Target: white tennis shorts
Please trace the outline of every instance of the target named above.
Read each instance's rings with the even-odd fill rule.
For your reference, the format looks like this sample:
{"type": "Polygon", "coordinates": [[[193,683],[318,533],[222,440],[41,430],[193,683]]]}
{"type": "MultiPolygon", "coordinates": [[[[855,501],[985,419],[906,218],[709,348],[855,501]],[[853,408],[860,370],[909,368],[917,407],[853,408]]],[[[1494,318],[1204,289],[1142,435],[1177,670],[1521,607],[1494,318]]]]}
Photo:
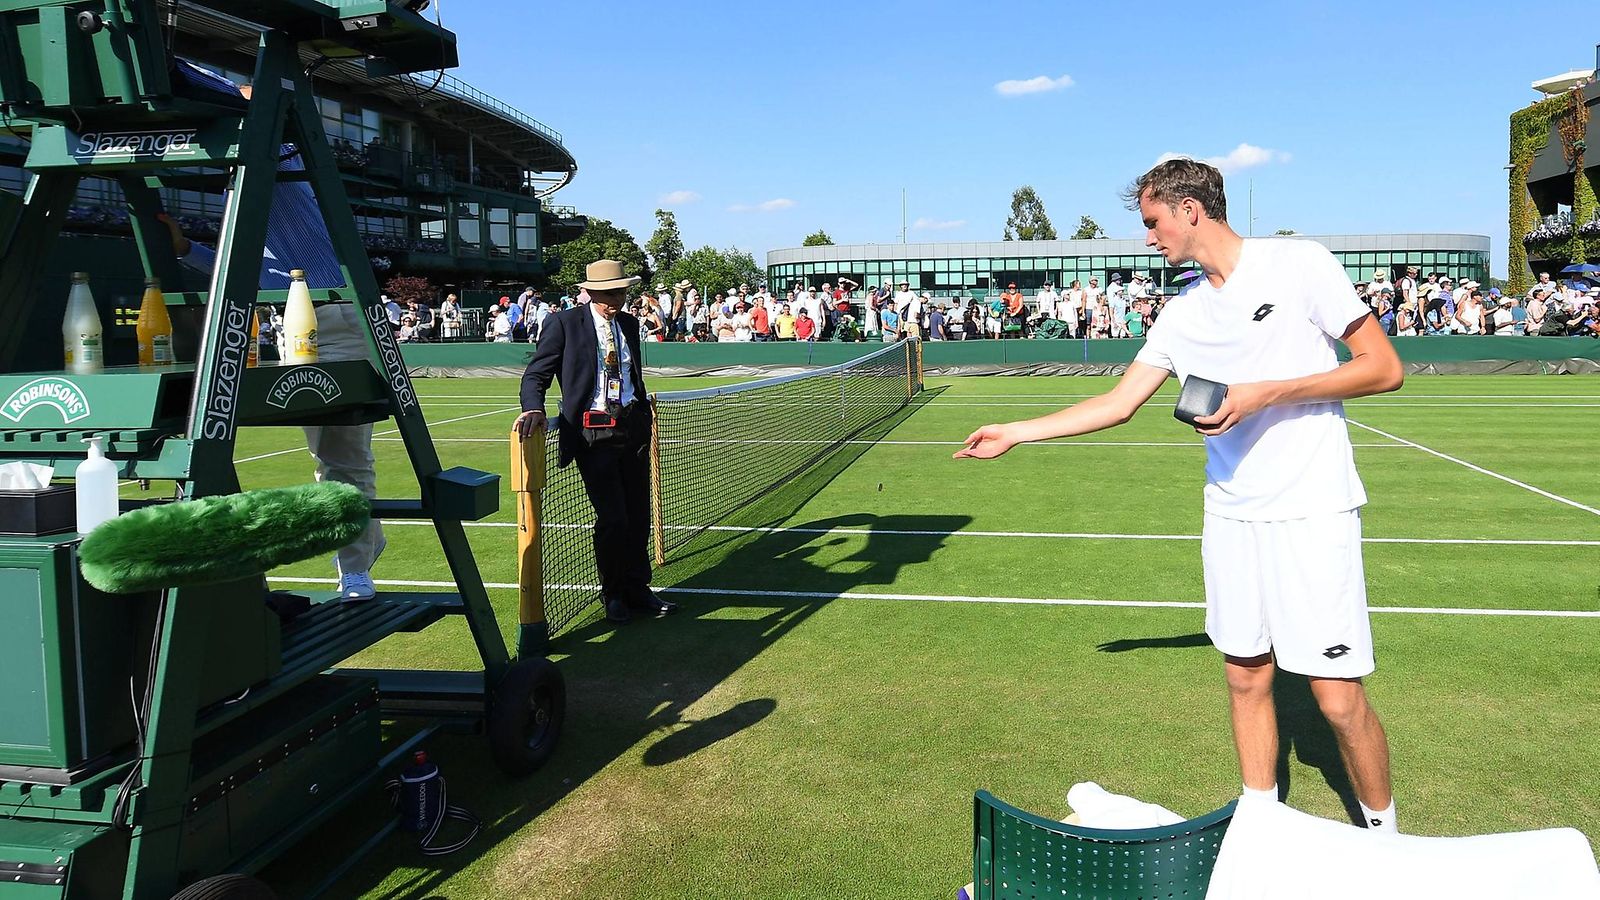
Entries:
{"type": "Polygon", "coordinates": [[[1361,550],[1360,509],[1287,521],[1239,521],[1206,513],[1202,532],[1202,554],[1207,602],[1206,631],[1216,648],[1230,656],[1247,658],[1273,652],[1280,668],[1311,677],[1358,678],[1375,671],[1361,550]]]}

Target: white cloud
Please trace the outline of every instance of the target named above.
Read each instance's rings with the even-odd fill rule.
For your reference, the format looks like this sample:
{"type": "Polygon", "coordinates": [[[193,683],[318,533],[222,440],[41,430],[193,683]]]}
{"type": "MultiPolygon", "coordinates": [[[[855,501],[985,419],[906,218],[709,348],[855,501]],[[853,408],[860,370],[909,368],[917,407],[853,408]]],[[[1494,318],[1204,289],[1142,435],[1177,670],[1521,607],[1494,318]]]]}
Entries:
{"type": "Polygon", "coordinates": [[[914,230],[948,230],[962,227],[966,224],[966,220],[949,220],[941,221],[925,217],[921,217],[914,221],[911,227],[914,230]]]}
{"type": "Polygon", "coordinates": [[[674,206],[690,204],[701,199],[701,195],[691,190],[674,190],[659,197],[659,203],[664,206],[674,206]]]}
{"type": "MultiPolygon", "coordinates": [[[[1241,143],[1226,155],[1200,158],[1200,160],[1218,168],[1224,175],[1273,163],[1288,163],[1292,158],[1291,153],[1259,147],[1246,143],[1241,143]]],[[[1175,158],[1196,158],[1189,154],[1170,152],[1163,154],[1156,160],[1156,164],[1175,158]]]]}
{"type": "Polygon", "coordinates": [[[1073,85],[1074,81],[1068,74],[1053,79],[1043,75],[1023,80],[1006,80],[994,84],[995,91],[1002,96],[1013,97],[1064,89],[1073,85]]]}
{"type": "Polygon", "coordinates": [[[772,212],[790,209],[796,205],[796,201],[788,198],[775,198],[756,204],[734,204],[727,207],[727,211],[736,213],[755,212],[772,212]]]}

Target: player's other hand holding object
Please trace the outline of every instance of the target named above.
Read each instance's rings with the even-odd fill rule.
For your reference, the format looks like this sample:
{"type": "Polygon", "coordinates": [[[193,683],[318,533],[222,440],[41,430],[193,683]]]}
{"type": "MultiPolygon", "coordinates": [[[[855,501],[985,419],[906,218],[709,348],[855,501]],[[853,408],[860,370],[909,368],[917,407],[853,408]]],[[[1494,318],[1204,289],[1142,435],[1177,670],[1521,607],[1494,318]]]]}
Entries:
{"type": "Polygon", "coordinates": [[[954,453],[952,458],[965,458],[988,459],[997,457],[1005,453],[1019,442],[1010,433],[1005,425],[986,425],[973,432],[965,441],[966,446],[954,453]]]}
{"type": "Polygon", "coordinates": [[[1230,385],[1226,396],[1215,413],[1195,418],[1195,432],[1205,436],[1217,436],[1226,432],[1245,418],[1273,404],[1277,385],[1271,381],[1230,385]]]}

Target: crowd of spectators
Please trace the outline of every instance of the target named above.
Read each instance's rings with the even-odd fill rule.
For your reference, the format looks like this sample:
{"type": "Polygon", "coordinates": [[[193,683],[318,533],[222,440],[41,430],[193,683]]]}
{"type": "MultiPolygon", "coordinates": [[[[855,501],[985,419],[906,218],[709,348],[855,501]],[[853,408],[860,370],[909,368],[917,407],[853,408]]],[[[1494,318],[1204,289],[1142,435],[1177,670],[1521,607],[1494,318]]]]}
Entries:
{"type": "MultiPolygon", "coordinates": [[[[861,287],[848,279],[813,287],[797,284],[781,294],[747,284],[703,298],[692,283],[658,284],[628,301],[625,309],[639,319],[642,340],[653,342],[895,341],[915,337],[934,341],[1037,338],[1107,339],[1144,337],[1171,298],[1139,271],[1126,283],[1114,272],[1103,289],[1098,278],[1072,282],[1060,291],[1048,284],[1028,297],[1010,282],[997,298],[939,297],[911,290],[907,282],[861,287]]],[[[1385,269],[1353,287],[1390,335],[1578,335],[1600,337],[1600,286],[1579,280],[1555,281],[1545,272],[1524,296],[1513,297],[1470,280],[1458,284],[1438,271],[1424,277],[1412,266],[1401,279],[1391,281],[1385,269]]],[[[530,285],[514,298],[506,294],[482,311],[465,309],[455,293],[446,295],[436,309],[425,301],[399,302],[383,296],[392,329],[401,343],[443,341],[536,342],[549,315],[588,301],[580,290],[548,297],[530,285]]],[[[276,315],[268,307],[262,318],[264,344],[279,331],[276,315]]]]}
{"type": "Polygon", "coordinates": [[[1391,283],[1386,270],[1377,270],[1370,281],[1355,283],[1355,289],[1390,335],[1401,336],[1458,334],[1512,336],[1600,336],[1600,286],[1577,279],[1556,282],[1547,271],[1539,274],[1537,283],[1522,297],[1506,295],[1497,287],[1485,291],[1478,282],[1469,279],[1457,285],[1449,276],[1436,272],[1420,277],[1417,267],[1408,267],[1405,276],[1391,283]]]}

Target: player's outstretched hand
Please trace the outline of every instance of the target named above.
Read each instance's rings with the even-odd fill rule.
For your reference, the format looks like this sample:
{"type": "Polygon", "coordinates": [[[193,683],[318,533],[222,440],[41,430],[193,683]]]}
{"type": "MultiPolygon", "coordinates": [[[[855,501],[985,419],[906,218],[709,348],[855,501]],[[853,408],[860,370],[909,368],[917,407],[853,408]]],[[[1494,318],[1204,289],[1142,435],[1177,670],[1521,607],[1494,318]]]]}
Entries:
{"type": "Polygon", "coordinates": [[[953,458],[965,458],[988,459],[997,457],[1005,453],[1018,442],[1004,425],[985,425],[974,432],[966,439],[964,447],[953,454],[953,458]]]}
{"type": "Polygon", "coordinates": [[[1273,387],[1271,383],[1263,382],[1231,385],[1219,408],[1212,415],[1196,417],[1196,432],[1205,436],[1218,436],[1228,431],[1245,418],[1267,407],[1271,403],[1273,387]]]}

